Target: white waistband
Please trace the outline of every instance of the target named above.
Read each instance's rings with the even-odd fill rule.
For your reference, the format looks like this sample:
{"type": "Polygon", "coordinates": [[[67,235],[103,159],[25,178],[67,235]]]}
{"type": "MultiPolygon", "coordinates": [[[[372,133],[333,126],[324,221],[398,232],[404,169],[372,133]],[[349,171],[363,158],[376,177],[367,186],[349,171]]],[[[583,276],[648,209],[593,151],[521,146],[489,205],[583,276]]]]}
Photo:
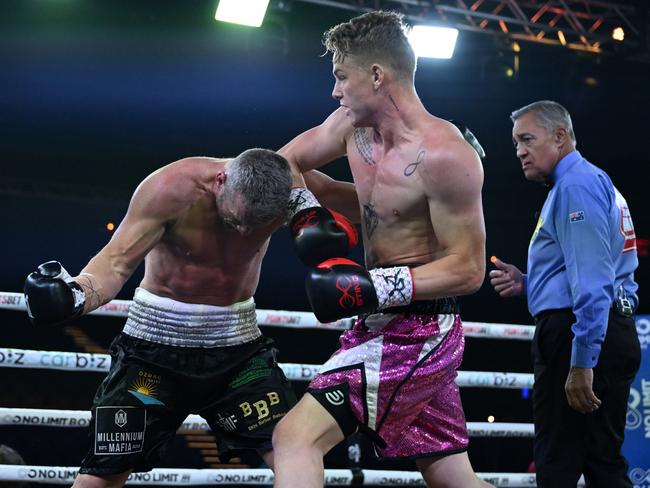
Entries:
{"type": "Polygon", "coordinates": [[[226,306],[219,306],[181,302],[173,299],[156,295],[142,288],[137,288],[134,297],[123,332],[127,335],[152,342],[168,345],[184,347],[220,347],[237,345],[249,342],[261,336],[261,332],[257,324],[254,298],[226,306]]]}

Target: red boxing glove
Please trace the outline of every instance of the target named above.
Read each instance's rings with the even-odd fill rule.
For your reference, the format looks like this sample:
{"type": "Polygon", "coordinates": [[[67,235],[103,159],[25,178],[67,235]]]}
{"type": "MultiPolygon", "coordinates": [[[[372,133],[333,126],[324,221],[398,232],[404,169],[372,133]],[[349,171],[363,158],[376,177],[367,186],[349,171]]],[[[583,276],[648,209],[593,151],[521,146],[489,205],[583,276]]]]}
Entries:
{"type": "Polygon", "coordinates": [[[326,208],[318,206],[305,208],[297,212],[291,220],[290,229],[296,253],[303,262],[309,266],[313,266],[331,257],[347,255],[351,249],[358,244],[358,234],[353,224],[344,215],[326,208]]]}
{"type": "Polygon", "coordinates": [[[364,267],[353,261],[343,258],[332,258],[321,263],[310,272],[306,279],[306,291],[312,309],[319,322],[332,322],[341,318],[353,316],[362,313],[375,311],[378,306],[378,298],[370,274],[364,267]]]}
{"type": "Polygon", "coordinates": [[[319,264],[306,278],[306,290],[313,311],[320,322],[330,322],[342,318],[410,304],[414,295],[414,284],[411,270],[406,266],[399,266],[373,269],[369,271],[355,262],[344,258],[332,258],[319,264]]]}

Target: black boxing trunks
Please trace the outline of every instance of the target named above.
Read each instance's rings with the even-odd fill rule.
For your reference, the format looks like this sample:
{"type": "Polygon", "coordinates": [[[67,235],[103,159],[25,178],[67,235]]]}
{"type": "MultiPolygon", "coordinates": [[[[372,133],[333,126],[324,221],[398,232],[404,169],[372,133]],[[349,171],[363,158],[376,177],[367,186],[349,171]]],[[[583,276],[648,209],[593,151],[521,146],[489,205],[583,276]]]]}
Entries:
{"type": "Polygon", "coordinates": [[[242,449],[270,450],[273,428],[295,403],[295,396],[277,361],[273,341],[261,336],[248,341],[253,327],[245,324],[236,325],[237,320],[248,322],[250,317],[238,309],[234,326],[226,324],[228,345],[220,346],[212,345],[219,331],[205,325],[204,332],[211,347],[200,347],[199,336],[191,333],[193,346],[171,345],[182,343],[188,334],[184,329],[199,321],[204,324],[219,323],[218,316],[231,313],[242,306],[218,307],[182,303],[138,291],[134,308],[136,313],[146,316],[146,324],[139,325],[129,316],[130,325],[113,341],[110,350],[112,361],[109,373],[99,388],[94,399],[88,438],[88,451],[81,464],[80,473],[103,475],[150,470],[159,463],[176,431],[189,414],[198,414],[206,420],[215,435],[220,452],[242,449]],[[155,342],[155,318],[165,322],[160,333],[169,344],[155,342]],[[241,336],[248,342],[234,344],[237,328],[246,330],[241,336]],[[145,331],[150,340],[134,337],[145,331]],[[201,311],[193,318],[188,312],[195,308],[201,311]],[[185,321],[180,320],[182,315],[188,315],[185,321]]]}

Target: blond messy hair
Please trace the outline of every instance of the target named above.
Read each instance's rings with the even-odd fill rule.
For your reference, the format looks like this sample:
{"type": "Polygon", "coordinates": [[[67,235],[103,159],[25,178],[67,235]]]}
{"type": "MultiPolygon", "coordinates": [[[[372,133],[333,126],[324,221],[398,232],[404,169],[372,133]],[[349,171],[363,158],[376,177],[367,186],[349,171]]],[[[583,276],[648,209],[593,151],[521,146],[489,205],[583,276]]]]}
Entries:
{"type": "Polygon", "coordinates": [[[413,81],[416,65],[416,57],[408,39],[409,28],[403,21],[403,14],[390,11],[372,11],[335,26],[324,32],[323,43],[327,52],[331,52],[333,56],[333,62],[343,62],[346,57],[353,57],[355,64],[360,64],[385,63],[397,74],[400,79],[413,81]]]}

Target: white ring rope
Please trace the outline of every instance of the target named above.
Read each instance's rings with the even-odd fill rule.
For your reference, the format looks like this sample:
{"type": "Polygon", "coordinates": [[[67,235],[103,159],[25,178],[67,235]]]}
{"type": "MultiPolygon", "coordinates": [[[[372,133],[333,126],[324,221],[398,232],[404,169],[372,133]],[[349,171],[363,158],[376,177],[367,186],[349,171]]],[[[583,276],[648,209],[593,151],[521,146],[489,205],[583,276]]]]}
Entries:
{"type": "MultiPolygon", "coordinates": [[[[217,485],[272,485],[274,473],[267,469],[159,469],[144,473],[130,474],[127,485],[169,485],[174,486],[217,485]]],[[[110,356],[106,354],[78,353],[0,348],[0,367],[107,372],[110,366],[110,356]]],[[[325,474],[326,486],[426,486],[419,472],[370,470],[340,470],[326,469],[325,474]]],[[[90,421],[90,411],[0,408],[0,425],[67,427],[87,427],[90,421]]],[[[75,467],[28,466],[20,465],[0,465],[0,481],[22,481],[53,484],[71,484],[79,470],[75,467]]],[[[320,323],[312,313],[277,310],[257,310],[257,321],[262,326],[343,330],[351,328],[354,319],[345,319],[326,324],[320,323]]],[[[525,373],[458,371],[456,382],[460,387],[530,388],[533,384],[533,375],[525,373]]],[[[464,322],[464,332],[467,337],[525,340],[532,340],[535,327],[525,325],[464,322]]],[[[471,437],[532,437],[534,432],[533,424],[511,423],[467,422],[468,432],[471,437]]],[[[499,487],[536,487],[535,475],[528,473],[476,473],[479,477],[499,487]]],[[[319,371],[319,365],[283,363],[281,367],[289,380],[308,381],[319,371]]],[[[126,317],[131,300],[114,300],[91,313],[96,315],[126,317]]],[[[23,293],[0,292],[0,309],[27,311],[23,293]]],[[[178,430],[209,430],[208,424],[199,415],[189,415],[178,430]]]]}
{"type": "MultiPolygon", "coordinates": [[[[257,321],[262,326],[274,326],[294,328],[311,328],[341,330],[350,329],[354,319],[344,319],[334,322],[325,324],[318,321],[312,313],[292,311],[257,309],[257,321]]],[[[534,326],[511,324],[494,324],[478,322],[464,322],[464,332],[467,337],[474,337],[503,339],[532,340],[534,332],[534,326]]],[[[94,311],[90,314],[107,316],[126,317],[131,301],[127,300],[114,300],[94,311]]],[[[27,311],[23,293],[5,292],[0,292],[0,309],[7,309],[19,311],[27,311]]]]}
{"type": "MultiPolygon", "coordinates": [[[[70,370],[97,372],[107,372],[111,362],[110,356],[106,354],[29,350],[6,348],[0,348],[0,367],[39,369],[70,370]]],[[[534,380],[533,374],[525,373],[499,372],[465,371],[457,371],[456,384],[461,387],[476,387],[510,389],[532,388],[534,380]]],[[[310,381],[319,370],[320,365],[292,363],[281,363],[280,366],[289,380],[294,381],[310,381]]]]}
{"type": "MultiPolygon", "coordinates": [[[[185,469],[160,468],[144,473],[134,473],[129,476],[127,485],[162,485],[177,486],[216,485],[220,486],[241,485],[269,486],[273,483],[274,475],[270,469],[185,469]]],[[[359,470],[356,474],[352,470],[334,469],[325,469],[325,481],[327,486],[426,486],[419,472],[376,470],[359,470]]],[[[78,467],[39,466],[29,465],[0,465],[0,481],[20,481],[24,482],[71,485],[78,472],[78,467]]],[[[536,487],[535,475],[531,473],[476,473],[478,477],[499,487],[536,487]]],[[[577,486],[584,486],[584,478],[581,478],[577,486]]]]}
{"type": "MultiPolygon", "coordinates": [[[[87,427],[90,421],[91,415],[90,411],[68,410],[40,409],[8,408],[0,408],[0,425],[40,426],[53,427],[87,427]]],[[[534,431],[534,424],[520,423],[510,423],[466,422],[470,437],[533,437],[534,431]]],[[[209,424],[199,415],[189,415],[179,429],[184,431],[191,430],[210,430],[209,424]]]]}

